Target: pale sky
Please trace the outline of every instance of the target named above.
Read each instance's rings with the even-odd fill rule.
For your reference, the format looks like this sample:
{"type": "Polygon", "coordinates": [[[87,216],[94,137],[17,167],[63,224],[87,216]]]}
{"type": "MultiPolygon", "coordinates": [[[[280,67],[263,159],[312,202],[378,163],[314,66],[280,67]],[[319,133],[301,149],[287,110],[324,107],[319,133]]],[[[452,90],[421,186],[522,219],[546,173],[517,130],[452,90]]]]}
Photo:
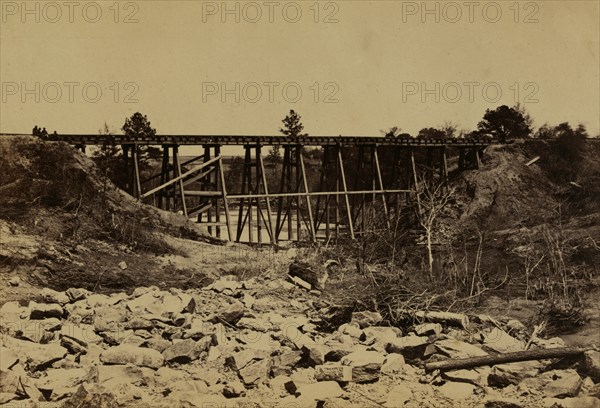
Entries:
{"type": "Polygon", "coordinates": [[[466,129],[474,129],[487,108],[522,103],[537,125],[565,122],[585,124],[593,135],[600,131],[599,1],[478,2],[334,1],[276,1],[238,2],[170,1],[25,2],[1,0],[0,74],[2,85],[0,133],[29,133],[35,124],[63,133],[96,133],[105,123],[118,132],[126,117],[137,111],[147,115],[159,134],[277,134],[282,119],[291,108],[302,114],[305,131],[312,135],[379,135],[381,129],[397,126],[414,135],[422,128],[451,121],[466,129]]]}

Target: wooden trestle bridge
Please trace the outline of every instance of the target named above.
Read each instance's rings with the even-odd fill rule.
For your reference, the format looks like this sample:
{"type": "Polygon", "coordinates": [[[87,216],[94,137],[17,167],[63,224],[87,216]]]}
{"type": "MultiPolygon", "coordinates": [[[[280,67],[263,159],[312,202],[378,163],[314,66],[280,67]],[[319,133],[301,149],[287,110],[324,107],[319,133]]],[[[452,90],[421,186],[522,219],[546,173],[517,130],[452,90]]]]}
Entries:
{"type": "Polygon", "coordinates": [[[129,191],[133,196],[166,210],[177,211],[188,217],[197,216],[198,221],[208,227],[210,233],[220,237],[224,229],[230,241],[267,242],[275,244],[282,240],[307,240],[328,239],[345,233],[353,239],[363,233],[369,226],[369,217],[378,216],[380,222],[389,223],[392,218],[409,208],[420,210],[418,167],[444,178],[448,175],[450,158],[455,161],[457,170],[478,168],[481,151],[489,145],[498,142],[492,138],[470,139],[411,139],[378,137],[312,136],[293,138],[281,136],[243,136],[159,135],[149,138],[133,138],[122,135],[49,135],[49,140],[66,142],[84,150],[86,145],[101,145],[109,143],[121,146],[130,171],[129,191]],[[245,149],[241,191],[232,193],[226,184],[226,164],[221,153],[222,146],[241,146],[245,149]],[[162,167],[160,173],[146,180],[141,180],[138,147],[143,145],[162,146],[162,167]],[[283,148],[283,158],[277,191],[269,191],[263,153],[266,146],[279,146],[283,148]],[[309,184],[303,149],[309,146],[322,148],[318,179],[309,184]],[[203,146],[204,154],[181,163],[179,146],[203,146]]]}

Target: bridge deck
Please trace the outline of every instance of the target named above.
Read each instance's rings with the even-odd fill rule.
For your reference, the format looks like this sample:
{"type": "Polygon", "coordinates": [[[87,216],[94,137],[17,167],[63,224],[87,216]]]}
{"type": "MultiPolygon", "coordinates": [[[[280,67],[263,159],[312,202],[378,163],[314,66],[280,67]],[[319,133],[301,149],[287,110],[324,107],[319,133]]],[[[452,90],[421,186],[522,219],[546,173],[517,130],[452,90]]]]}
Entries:
{"type": "MultiPolygon", "coordinates": [[[[280,145],[325,146],[340,145],[345,146],[362,145],[399,146],[432,147],[450,146],[463,147],[484,147],[498,142],[498,140],[489,137],[461,139],[456,138],[444,139],[413,139],[360,136],[310,136],[297,138],[281,136],[237,135],[158,135],[148,138],[133,138],[122,135],[111,136],[116,144],[159,145],[165,144],[182,145],[218,145],[222,146],[233,145],[241,146],[246,145],[280,145]]],[[[101,145],[107,140],[107,136],[94,134],[68,134],[64,135],[49,135],[48,139],[52,141],[62,141],[74,145],[101,145]]]]}

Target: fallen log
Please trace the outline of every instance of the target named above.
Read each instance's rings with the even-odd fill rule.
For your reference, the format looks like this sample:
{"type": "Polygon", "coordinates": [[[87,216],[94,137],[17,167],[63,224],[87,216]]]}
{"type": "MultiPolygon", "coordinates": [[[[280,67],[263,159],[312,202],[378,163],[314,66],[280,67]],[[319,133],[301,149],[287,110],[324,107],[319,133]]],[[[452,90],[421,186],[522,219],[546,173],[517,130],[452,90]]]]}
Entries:
{"type": "Polygon", "coordinates": [[[466,328],[469,323],[469,319],[467,315],[456,313],[433,311],[416,311],[413,316],[424,321],[436,323],[441,323],[466,328]]]}
{"type": "Polygon", "coordinates": [[[473,357],[440,361],[425,364],[425,372],[432,372],[436,370],[445,371],[460,369],[468,369],[487,365],[492,366],[498,364],[536,360],[541,360],[555,358],[559,358],[579,355],[591,349],[587,348],[554,348],[552,349],[540,349],[520,351],[493,355],[473,357]]]}

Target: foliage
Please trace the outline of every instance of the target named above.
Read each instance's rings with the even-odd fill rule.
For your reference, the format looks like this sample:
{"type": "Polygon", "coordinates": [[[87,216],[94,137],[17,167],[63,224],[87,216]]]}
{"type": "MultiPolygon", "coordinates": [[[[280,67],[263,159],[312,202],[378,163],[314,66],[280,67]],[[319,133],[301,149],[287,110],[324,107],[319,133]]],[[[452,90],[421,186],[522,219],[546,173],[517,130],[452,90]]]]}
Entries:
{"type": "Polygon", "coordinates": [[[411,135],[407,133],[403,133],[399,127],[395,126],[386,131],[382,130],[379,131],[387,138],[396,138],[409,139],[413,137],[411,135]]]}
{"type": "Polygon", "coordinates": [[[300,120],[301,120],[301,116],[294,111],[295,110],[290,110],[290,112],[282,121],[285,127],[280,128],[280,132],[284,135],[290,137],[303,137],[308,135],[302,133],[304,127],[300,120]]]}
{"type": "Polygon", "coordinates": [[[522,138],[530,136],[532,132],[531,123],[531,119],[521,106],[517,105],[513,107],[503,105],[493,110],[487,109],[482,120],[477,124],[479,134],[490,135],[497,138],[501,141],[505,141],[518,138],[522,138]]]}
{"type": "Polygon", "coordinates": [[[107,181],[110,180],[118,187],[125,190],[127,183],[127,167],[125,162],[123,159],[120,147],[117,146],[108,125],[105,123],[103,128],[99,130],[99,134],[106,136],[106,138],[102,146],[92,154],[92,158],[101,172],[104,184],[104,190],[106,190],[107,181]]]}
{"type": "MultiPolygon", "coordinates": [[[[130,118],[126,118],[122,129],[125,135],[133,138],[137,138],[141,139],[146,138],[153,138],[156,134],[156,129],[152,128],[151,123],[146,116],[136,111],[130,118]]],[[[151,146],[137,146],[140,171],[146,171],[150,170],[152,166],[151,162],[160,159],[162,154],[161,149],[151,146]]]]}
{"type": "Polygon", "coordinates": [[[280,153],[281,147],[282,146],[277,145],[273,145],[270,149],[265,160],[269,163],[274,163],[272,164],[280,163],[282,159],[281,152],[280,153]]]}

